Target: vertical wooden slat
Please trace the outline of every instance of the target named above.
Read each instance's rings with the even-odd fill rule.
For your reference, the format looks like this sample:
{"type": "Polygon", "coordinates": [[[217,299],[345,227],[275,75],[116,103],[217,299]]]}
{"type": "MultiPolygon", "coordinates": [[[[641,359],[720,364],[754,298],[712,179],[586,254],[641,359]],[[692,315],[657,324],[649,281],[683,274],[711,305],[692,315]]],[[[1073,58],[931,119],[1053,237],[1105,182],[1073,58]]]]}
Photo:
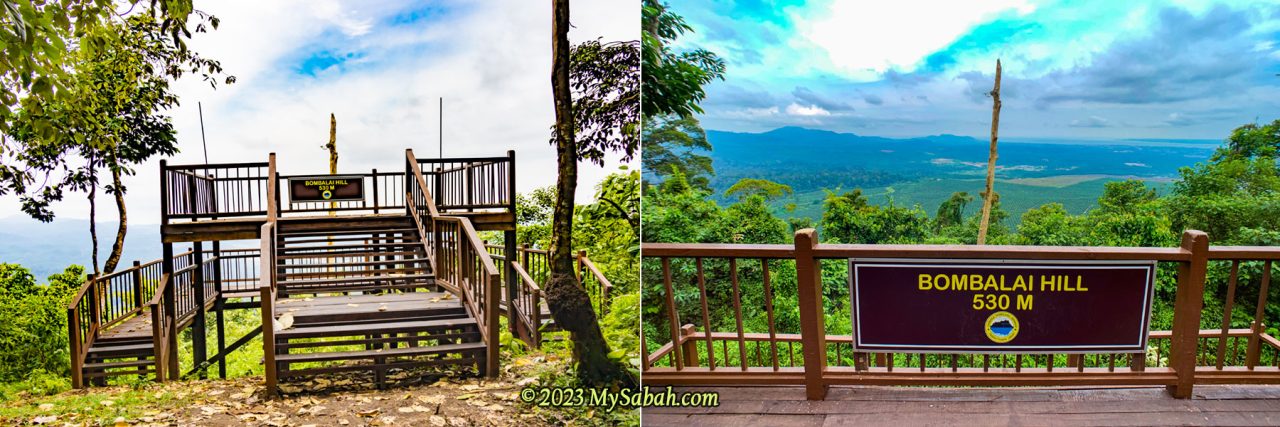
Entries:
{"type": "Polygon", "coordinates": [[[769,269],[769,261],[766,257],[761,259],[763,275],[763,287],[765,294],[765,299],[771,354],[771,359],[774,371],[778,371],[780,367],[778,360],[778,355],[776,329],[774,314],[773,299],[773,292],[771,286],[771,279],[769,269]]]}
{"type": "Polygon", "coordinates": [[[666,298],[666,306],[670,328],[670,334],[673,344],[673,352],[675,355],[676,367],[677,371],[683,369],[683,362],[681,358],[681,349],[679,343],[680,333],[679,316],[675,308],[671,272],[670,258],[665,257],[661,258],[663,282],[665,288],[666,298]]]}
{"type": "Polygon", "coordinates": [[[729,258],[730,275],[733,293],[733,304],[735,315],[737,329],[739,349],[739,356],[742,370],[746,371],[748,367],[747,361],[745,356],[746,352],[746,347],[741,300],[740,287],[738,277],[736,258],[729,258]]]}
{"type": "Polygon", "coordinates": [[[708,306],[708,300],[703,263],[703,258],[695,258],[696,270],[696,283],[699,289],[701,306],[701,314],[703,323],[708,360],[708,368],[713,371],[716,369],[716,360],[715,360],[709,311],[708,306]]]}
{"type": "Polygon", "coordinates": [[[1216,369],[1222,370],[1224,365],[1224,359],[1228,339],[1227,334],[1231,326],[1232,314],[1237,286],[1238,274],[1240,260],[1233,260],[1229,277],[1227,295],[1223,315],[1223,319],[1221,329],[1222,334],[1218,341],[1217,355],[1215,365],[1216,369]]]}
{"type": "Polygon", "coordinates": [[[1265,326],[1265,311],[1267,299],[1269,291],[1269,284],[1271,276],[1272,262],[1271,260],[1264,261],[1262,281],[1260,287],[1258,301],[1254,318],[1251,324],[1251,333],[1249,337],[1246,355],[1246,368],[1252,371],[1259,362],[1260,356],[1260,335],[1264,332],[1265,326]]]}

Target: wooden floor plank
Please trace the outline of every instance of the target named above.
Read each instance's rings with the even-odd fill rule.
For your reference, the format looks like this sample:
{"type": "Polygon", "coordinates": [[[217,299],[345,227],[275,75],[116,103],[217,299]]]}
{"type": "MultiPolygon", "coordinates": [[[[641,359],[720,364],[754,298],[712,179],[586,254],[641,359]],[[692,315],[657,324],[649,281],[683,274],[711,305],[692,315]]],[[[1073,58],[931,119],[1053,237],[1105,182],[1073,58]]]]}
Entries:
{"type": "MultiPolygon", "coordinates": [[[[1163,387],[1105,387],[1060,389],[1050,388],[936,388],[914,387],[832,387],[824,401],[806,401],[803,387],[789,386],[761,387],[675,387],[675,392],[710,391],[719,392],[719,406],[706,408],[645,408],[642,412],[644,425],[720,425],[727,426],[760,425],[812,425],[835,426],[858,425],[1254,425],[1280,425],[1280,386],[1224,385],[1196,385],[1194,399],[1172,399],[1163,387]]],[[[650,392],[663,392],[661,387],[650,392]]]]}

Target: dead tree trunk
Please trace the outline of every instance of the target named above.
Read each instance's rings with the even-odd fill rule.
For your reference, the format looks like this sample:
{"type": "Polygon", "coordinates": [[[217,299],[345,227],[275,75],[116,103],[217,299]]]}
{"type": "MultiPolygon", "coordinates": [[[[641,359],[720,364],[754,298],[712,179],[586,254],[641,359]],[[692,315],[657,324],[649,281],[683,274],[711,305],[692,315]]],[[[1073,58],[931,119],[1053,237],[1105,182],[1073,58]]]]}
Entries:
{"type": "Polygon", "coordinates": [[[556,189],[556,199],[553,212],[550,263],[551,279],[547,285],[546,297],[551,313],[557,324],[571,333],[578,379],[585,386],[615,385],[634,387],[637,382],[624,367],[609,358],[610,348],[603,336],[589,298],[574,273],[574,259],[572,239],[574,199],[577,183],[577,167],[578,157],[572,110],[572,97],[569,78],[570,50],[568,39],[570,0],[553,0],[552,54],[553,64],[551,77],[556,120],[556,143],[558,170],[556,189]]]}
{"type": "Polygon", "coordinates": [[[1000,92],[1001,70],[1001,64],[998,58],[996,68],[994,88],[990,93],[993,99],[993,107],[989,158],[987,167],[986,184],[983,196],[984,200],[977,240],[977,244],[981,245],[985,243],[989,225],[990,215],[994,199],[993,192],[995,167],[998,155],[997,150],[999,115],[1001,107],[1000,92]]]}

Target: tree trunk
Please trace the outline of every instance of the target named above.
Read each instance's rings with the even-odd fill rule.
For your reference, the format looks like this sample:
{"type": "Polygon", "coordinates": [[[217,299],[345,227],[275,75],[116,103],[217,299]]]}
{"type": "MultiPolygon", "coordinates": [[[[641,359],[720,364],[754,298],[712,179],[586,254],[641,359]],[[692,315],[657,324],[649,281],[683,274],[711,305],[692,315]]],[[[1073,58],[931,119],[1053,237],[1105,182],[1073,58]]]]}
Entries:
{"type": "Polygon", "coordinates": [[[126,207],[124,197],[124,190],[119,169],[114,167],[112,170],[113,193],[119,217],[119,223],[112,249],[110,254],[103,267],[103,272],[108,274],[113,272],[118,265],[122,255],[127,229],[127,218],[126,207]]]}
{"type": "Polygon", "coordinates": [[[996,69],[994,88],[990,94],[993,98],[993,107],[989,158],[987,167],[986,184],[983,196],[983,206],[977,240],[977,244],[981,245],[985,243],[989,225],[990,214],[994,199],[993,195],[994,175],[997,156],[997,149],[999,114],[1001,107],[1000,93],[1001,70],[1001,64],[998,58],[996,69]]]}
{"type": "MultiPolygon", "coordinates": [[[[329,152],[329,169],[331,175],[336,175],[337,171],[338,157],[338,153],[336,147],[336,116],[331,112],[331,120],[329,134],[329,142],[325,146],[329,152]]],[[[332,216],[336,216],[336,213],[337,203],[331,201],[329,215],[332,216]]],[[[333,241],[328,244],[333,246],[333,241]]]]}
{"type": "Polygon", "coordinates": [[[89,160],[89,167],[91,168],[90,177],[88,199],[90,206],[90,216],[89,220],[92,248],[91,254],[93,270],[96,277],[101,277],[98,260],[98,242],[96,230],[96,174],[92,171],[95,166],[92,156],[89,160]]]}
{"type": "Polygon", "coordinates": [[[574,199],[577,183],[577,166],[578,156],[575,138],[569,77],[569,0],[553,0],[553,64],[551,77],[556,118],[556,144],[558,168],[555,203],[553,212],[550,263],[551,277],[546,290],[546,299],[556,324],[569,331],[574,345],[573,351],[579,383],[586,386],[618,385],[624,387],[636,387],[637,382],[627,369],[609,358],[610,349],[599,327],[598,320],[588,296],[579,283],[573,269],[574,261],[572,238],[574,199]]]}

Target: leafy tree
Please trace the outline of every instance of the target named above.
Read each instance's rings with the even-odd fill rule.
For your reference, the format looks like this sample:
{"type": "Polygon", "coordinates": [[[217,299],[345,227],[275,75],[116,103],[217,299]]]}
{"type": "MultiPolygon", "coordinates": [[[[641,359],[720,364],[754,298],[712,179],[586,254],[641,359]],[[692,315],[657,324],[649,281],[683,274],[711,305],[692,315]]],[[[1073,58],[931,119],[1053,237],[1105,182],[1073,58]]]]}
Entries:
{"type": "Polygon", "coordinates": [[[951,195],[949,199],[943,202],[938,208],[935,221],[935,230],[939,230],[943,228],[959,225],[963,222],[963,211],[967,204],[973,201],[973,197],[966,192],[956,192],[951,195]]]}
{"type": "Polygon", "coordinates": [[[1111,214],[1134,214],[1139,209],[1140,205],[1152,202],[1157,199],[1156,190],[1146,186],[1145,182],[1141,180],[1129,179],[1130,180],[1106,182],[1104,192],[1098,201],[1101,212],[1111,214]]]}
{"type": "MultiPolygon", "coordinates": [[[[171,155],[177,152],[173,126],[162,111],[177,105],[178,99],[170,90],[169,83],[187,73],[204,73],[207,79],[222,70],[217,61],[202,58],[167,35],[163,24],[146,14],[135,14],[119,22],[110,22],[95,30],[114,34],[100,37],[101,45],[81,44],[70,58],[69,84],[64,90],[70,97],[28,97],[9,121],[9,147],[0,147],[0,153],[8,151],[14,154],[3,162],[22,170],[20,174],[2,175],[0,180],[21,197],[24,212],[41,221],[53,220],[50,204],[62,199],[65,189],[88,193],[90,205],[94,271],[98,273],[95,201],[101,173],[112,177],[105,190],[114,197],[120,221],[112,249],[103,270],[112,272],[119,261],[127,228],[127,214],[122,176],[134,174],[133,167],[154,155],[171,155]]],[[[7,190],[0,185],[0,195],[7,190]]]]}
{"type": "Polygon", "coordinates": [[[1087,244],[1088,224],[1079,217],[1073,216],[1067,212],[1061,203],[1050,203],[1029,210],[1021,216],[1021,220],[1017,227],[1018,234],[1016,243],[1030,245],[1063,246],[1075,246],[1087,244]]]}
{"type": "Polygon", "coordinates": [[[698,103],[706,96],[702,87],[716,79],[723,79],[725,63],[713,53],[702,49],[678,53],[671,50],[669,46],[677,37],[694,30],[680,16],[671,12],[667,5],[657,0],[644,0],[642,4],[642,33],[643,83],[642,110],[645,118],[667,115],[686,117],[703,112],[698,103]]]}
{"type": "Polygon", "coordinates": [[[689,184],[704,190],[710,190],[710,177],[715,174],[710,155],[698,154],[698,150],[710,152],[712,148],[703,129],[695,117],[691,116],[681,117],[668,115],[648,118],[644,121],[642,143],[644,154],[642,158],[642,166],[645,171],[661,177],[668,176],[672,170],[677,170],[684,175],[689,184]]]}
{"type": "Polygon", "coordinates": [[[1280,119],[1264,126],[1249,124],[1235,129],[1222,147],[1207,161],[1180,170],[1180,179],[1174,183],[1172,194],[1163,203],[1175,229],[1199,229],[1207,232],[1213,241],[1227,243],[1235,240],[1239,231],[1245,228],[1280,230],[1280,216],[1273,214],[1280,209],[1280,171],[1277,167],[1277,146],[1280,142],[1280,119]]]}
{"type": "Polygon", "coordinates": [[[743,196],[739,202],[729,206],[724,212],[718,227],[718,241],[738,243],[780,244],[789,243],[788,224],[774,216],[766,203],[767,199],[764,194],[756,193],[743,196]]]}
{"type": "Polygon", "coordinates": [[[676,170],[658,186],[649,186],[643,197],[642,210],[642,242],[705,243],[716,242],[716,236],[708,225],[718,223],[722,211],[713,201],[709,200],[710,192],[692,187],[680,171],[676,170]]]}
{"type": "Polygon", "coordinates": [[[755,196],[760,196],[763,201],[770,201],[794,194],[790,186],[763,179],[743,178],[729,188],[724,193],[726,197],[736,197],[742,200],[755,196]]]}
{"type": "Polygon", "coordinates": [[[822,224],[826,240],[839,243],[920,243],[930,235],[929,219],[926,213],[918,207],[908,208],[897,206],[891,203],[887,206],[870,205],[859,189],[840,195],[829,193],[824,203],[825,210],[822,220],[822,224]]]}
{"type": "MultiPolygon", "coordinates": [[[[639,73],[638,63],[633,67],[601,64],[587,65],[571,51],[568,39],[570,7],[569,0],[553,0],[552,51],[551,77],[555,117],[553,144],[556,148],[558,168],[555,203],[552,210],[550,260],[551,277],[546,286],[546,298],[553,317],[557,323],[571,333],[578,380],[588,386],[616,384],[633,387],[638,381],[623,365],[610,357],[611,351],[599,325],[598,318],[587,295],[574,275],[573,228],[578,162],[583,153],[591,160],[592,151],[639,146],[625,141],[639,137],[638,126],[624,102],[636,102],[628,94],[638,80],[620,74],[639,73]],[[580,142],[576,137],[580,129],[587,139],[580,142]],[[578,92],[580,101],[575,101],[574,91],[578,92]],[[580,114],[591,117],[579,120],[580,114]]],[[[612,55],[585,55],[598,60],[612,60],[612,55]]]]}

